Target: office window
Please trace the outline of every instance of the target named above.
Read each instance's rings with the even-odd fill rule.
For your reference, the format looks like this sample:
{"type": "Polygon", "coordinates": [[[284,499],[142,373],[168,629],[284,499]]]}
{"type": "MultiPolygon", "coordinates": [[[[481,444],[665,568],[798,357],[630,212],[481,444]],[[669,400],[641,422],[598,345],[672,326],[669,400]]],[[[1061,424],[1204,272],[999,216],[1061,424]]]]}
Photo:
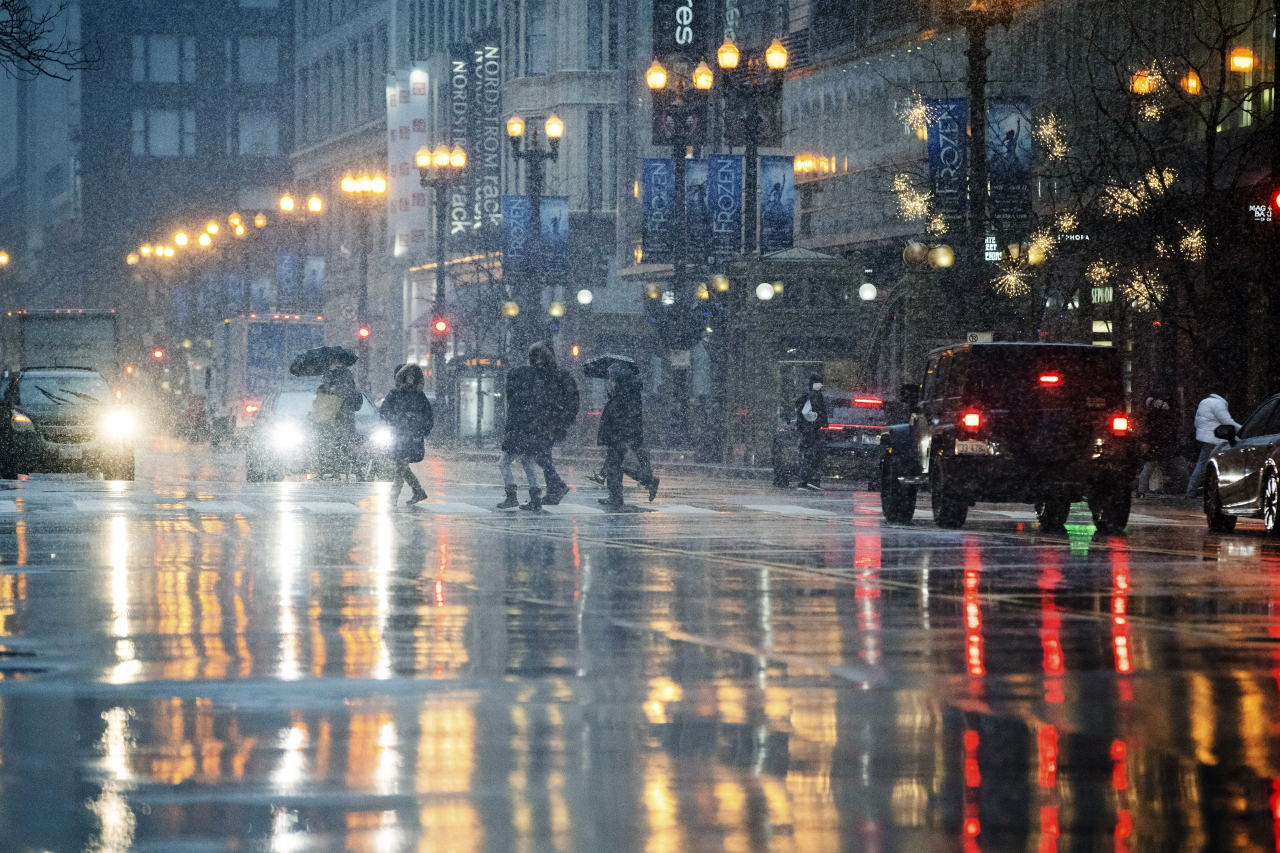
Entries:
{"type": "Polygon", "coordinates": [[[238,114],[238,154],[247,157],[272,157],[279,156],[279,121],[276,113],[263,111],[245,111],[238,114]]]}
{"type": "Polygon", "coordinates": [[[591,211],[599,210],[603,203],[603,184],[604,174],[603,151],[603,113],[599,110],[592,110],[588,112],[587,133],[587,209],[591,211]]]}
{"type": "Polygon", "coordinates": [[[196,41],[194,37],[181,37],[165,35],[139,35],[132,38],[132,81],[138,82],[174,83],[195,81],[196,76],[196,41]]]}
{"type": "Polygon", "coordinates": [[[195,114],[193,110],[147,110],[139,109],[132,112],[132,153],[137,156],[172,157],[182,156],[186,157],[195,156],[195,114]]]}
{"type": "Polygon", "coordinates": [[[547,46],[547,7],[546,0],[525,0],[526,17],[525,24],[525,76],[546,75],[548,67],[547,46]]]}
{"type": "Polygon", "coordinates": [[[278,82],[278,39],[273,37],[239,37],[238,51],[239,82],[257,84],[272,84],[278,82]]]}

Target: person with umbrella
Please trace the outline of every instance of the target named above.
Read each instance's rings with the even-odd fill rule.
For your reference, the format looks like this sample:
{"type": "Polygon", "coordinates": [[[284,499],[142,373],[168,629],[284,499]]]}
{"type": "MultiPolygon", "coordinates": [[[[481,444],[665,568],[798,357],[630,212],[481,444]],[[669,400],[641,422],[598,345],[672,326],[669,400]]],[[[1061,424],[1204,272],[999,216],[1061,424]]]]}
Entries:
{"type": "Polygon", "coordinates": [[[341,469],[340,463],[350,459],[352,448],[358,439],[355,424],[355,414],[363,404],[363,396],[357,387],[349,367],[359,359],[354,353],[342,347],[323,346],[311,349],[296,357],[290,367],[290,372],[297,376],[323,376],[323,383],[318,387],[310,418],[315,425],[320,448],[320,469],[336,473],[341,469]]]}
{"type": "Polygon", "coordinates": [[[413,491],[406,505],[413,505],[426,499],[428,495],[410,468],[410,463],[423,461],[424,455],[424,439],[432,430],[434,421],[432,408],[422,389],[424,382],[422,370],[418,365],[410,363],[401,366],[394,374],[395,387],[385,398],[380,409],[380,416],[392,430],[392,443],[389,455],[396,469],[391,490],[392,503],[398,500],[403,485],[408,484],[413,491]]]}
{"type": "Polygon", "coordinates": [[[602,414],[596,443],[606,448],[605,474],[609,497],[599,501],[614,511],[625,511],[622,493],[622,478],[624,473],[647,488],[650,503],[655,499],[660,479],[653,474],[648,455],[643,446],[643,406],[641,382],[634,363],[628,359],[616,359],[607,367],[608,399],[602,414]],[[634,468],[625,465],[629,452],[638,462],[634,468]]]}

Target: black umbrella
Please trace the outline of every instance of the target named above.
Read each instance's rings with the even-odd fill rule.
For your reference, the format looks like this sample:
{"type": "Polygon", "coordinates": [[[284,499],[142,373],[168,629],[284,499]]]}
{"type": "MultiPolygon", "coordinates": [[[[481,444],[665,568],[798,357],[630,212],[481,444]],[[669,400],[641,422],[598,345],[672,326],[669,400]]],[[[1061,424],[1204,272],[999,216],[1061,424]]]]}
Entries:
{"type": "Polygon", "coordinates": [[[346,348],[337,346],[321,346],[309,350],[297,356],[290,365],[290,373],[295,376],[322,376],[336,360],[343,365],[348,367],[358,362],[358,356],[352,351],[346,348]]]}
{"type": "Polygon", "coordinates": [[[632,369],[636,369],[636,364],[634,360],[625,356],[610,354],[606,354],[591,359],[583,364],[583,374],[588,378],[596,378],[605,379],[610,366],[616,363],[623,363],[629,365],[632,369]]]}

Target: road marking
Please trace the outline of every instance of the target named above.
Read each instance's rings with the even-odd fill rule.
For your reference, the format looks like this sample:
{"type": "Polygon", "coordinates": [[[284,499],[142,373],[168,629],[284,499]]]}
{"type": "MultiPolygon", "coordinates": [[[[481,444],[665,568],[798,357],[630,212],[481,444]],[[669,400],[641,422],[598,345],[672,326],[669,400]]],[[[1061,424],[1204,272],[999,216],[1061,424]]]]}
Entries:
{"type": "Polygon", "coordinates": [[[543,505],[543,510],[551,514],[564,515],[591,515],[604,514],[604,510],[599,507],[594,507],[581,504],[571,503],[564,503],[556,505],[543,505]]]}
{"type": "Polygon", "coordinates": [[[232,501],[200,501],[186,504],[186,508],[200,513],[215,514],[251,514],[255,511],[250,507],[240,502],[232,501]]]}
{"type": "Polygon", "coordinates": [[[744,504],[744,508],[786,515],[822,517],[836,517],[840,514],[824,510],[814,509],[796,505],[766,505],[744,504]]]}
{"type": "Polygon", "coordinates": [[[357,514],[365,512],[361,508],[353,504],[345,502],[300,502],[296,505],[316,514],[357,514]]]}
{"type": "Polygon", "coordinates": [[[119,500],[72,499],[77,511],[84,512],[110,513],[119,512],[132,512],[136,508],[130,503],[119,500]]]}
{"type": "Polygon", "coordinates": [[[410,510],[418,508],[426,509],[434,514],[489,514],[491,510],[470,504],[444,501],[437,502],[431,501],[424,501],[412,506],[410,510]]]}
{"type": "Polygon", "coordinates": [[[717,511],[705,508],[686,505],[656,505],[652,508],[660,513],[669,514],[687,514],[692,515],[721,514],[717,511]]]}
{"type": "Polygon", "coordinates": [[[14,513],[18,512],[17,508],[16,501],[12,500],[0,500],[0,512],[14,513]]]}

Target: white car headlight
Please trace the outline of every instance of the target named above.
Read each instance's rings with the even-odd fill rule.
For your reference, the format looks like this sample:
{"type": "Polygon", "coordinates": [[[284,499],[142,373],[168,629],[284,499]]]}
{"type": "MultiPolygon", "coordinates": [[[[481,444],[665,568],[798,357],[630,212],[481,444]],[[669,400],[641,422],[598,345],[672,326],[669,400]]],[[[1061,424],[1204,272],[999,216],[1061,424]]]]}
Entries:
{"type": "Polygon", "coordinates": [[[103,428],[109,435],[120,436],[130,434],[134,428],[134,420],[132,414],[123,410],[117,410],[107,415],[103,422],[103,428]]]}
{"type": "Polygon", "coordinates": [[[296,422],[286,421],[277,424],[272,427],[271,434],[272,445],[279,451],[293,451],[299,449],[304,437],[296,422]]]}
{"type": "Polygon", "coordinates": [[[23,413],[18,411],[12,411],[11,420],[12,427],[15,432],[30,432],[34,431],[34,425],[30,417],[23,413]]]}
{"type": "Polygon", "coordinates": [[[390,429],[385,427],[381,427],[372,432],[370,439],[374,445],[381,447],[386,447],[390,445],[393,437],[390,429]]]}

